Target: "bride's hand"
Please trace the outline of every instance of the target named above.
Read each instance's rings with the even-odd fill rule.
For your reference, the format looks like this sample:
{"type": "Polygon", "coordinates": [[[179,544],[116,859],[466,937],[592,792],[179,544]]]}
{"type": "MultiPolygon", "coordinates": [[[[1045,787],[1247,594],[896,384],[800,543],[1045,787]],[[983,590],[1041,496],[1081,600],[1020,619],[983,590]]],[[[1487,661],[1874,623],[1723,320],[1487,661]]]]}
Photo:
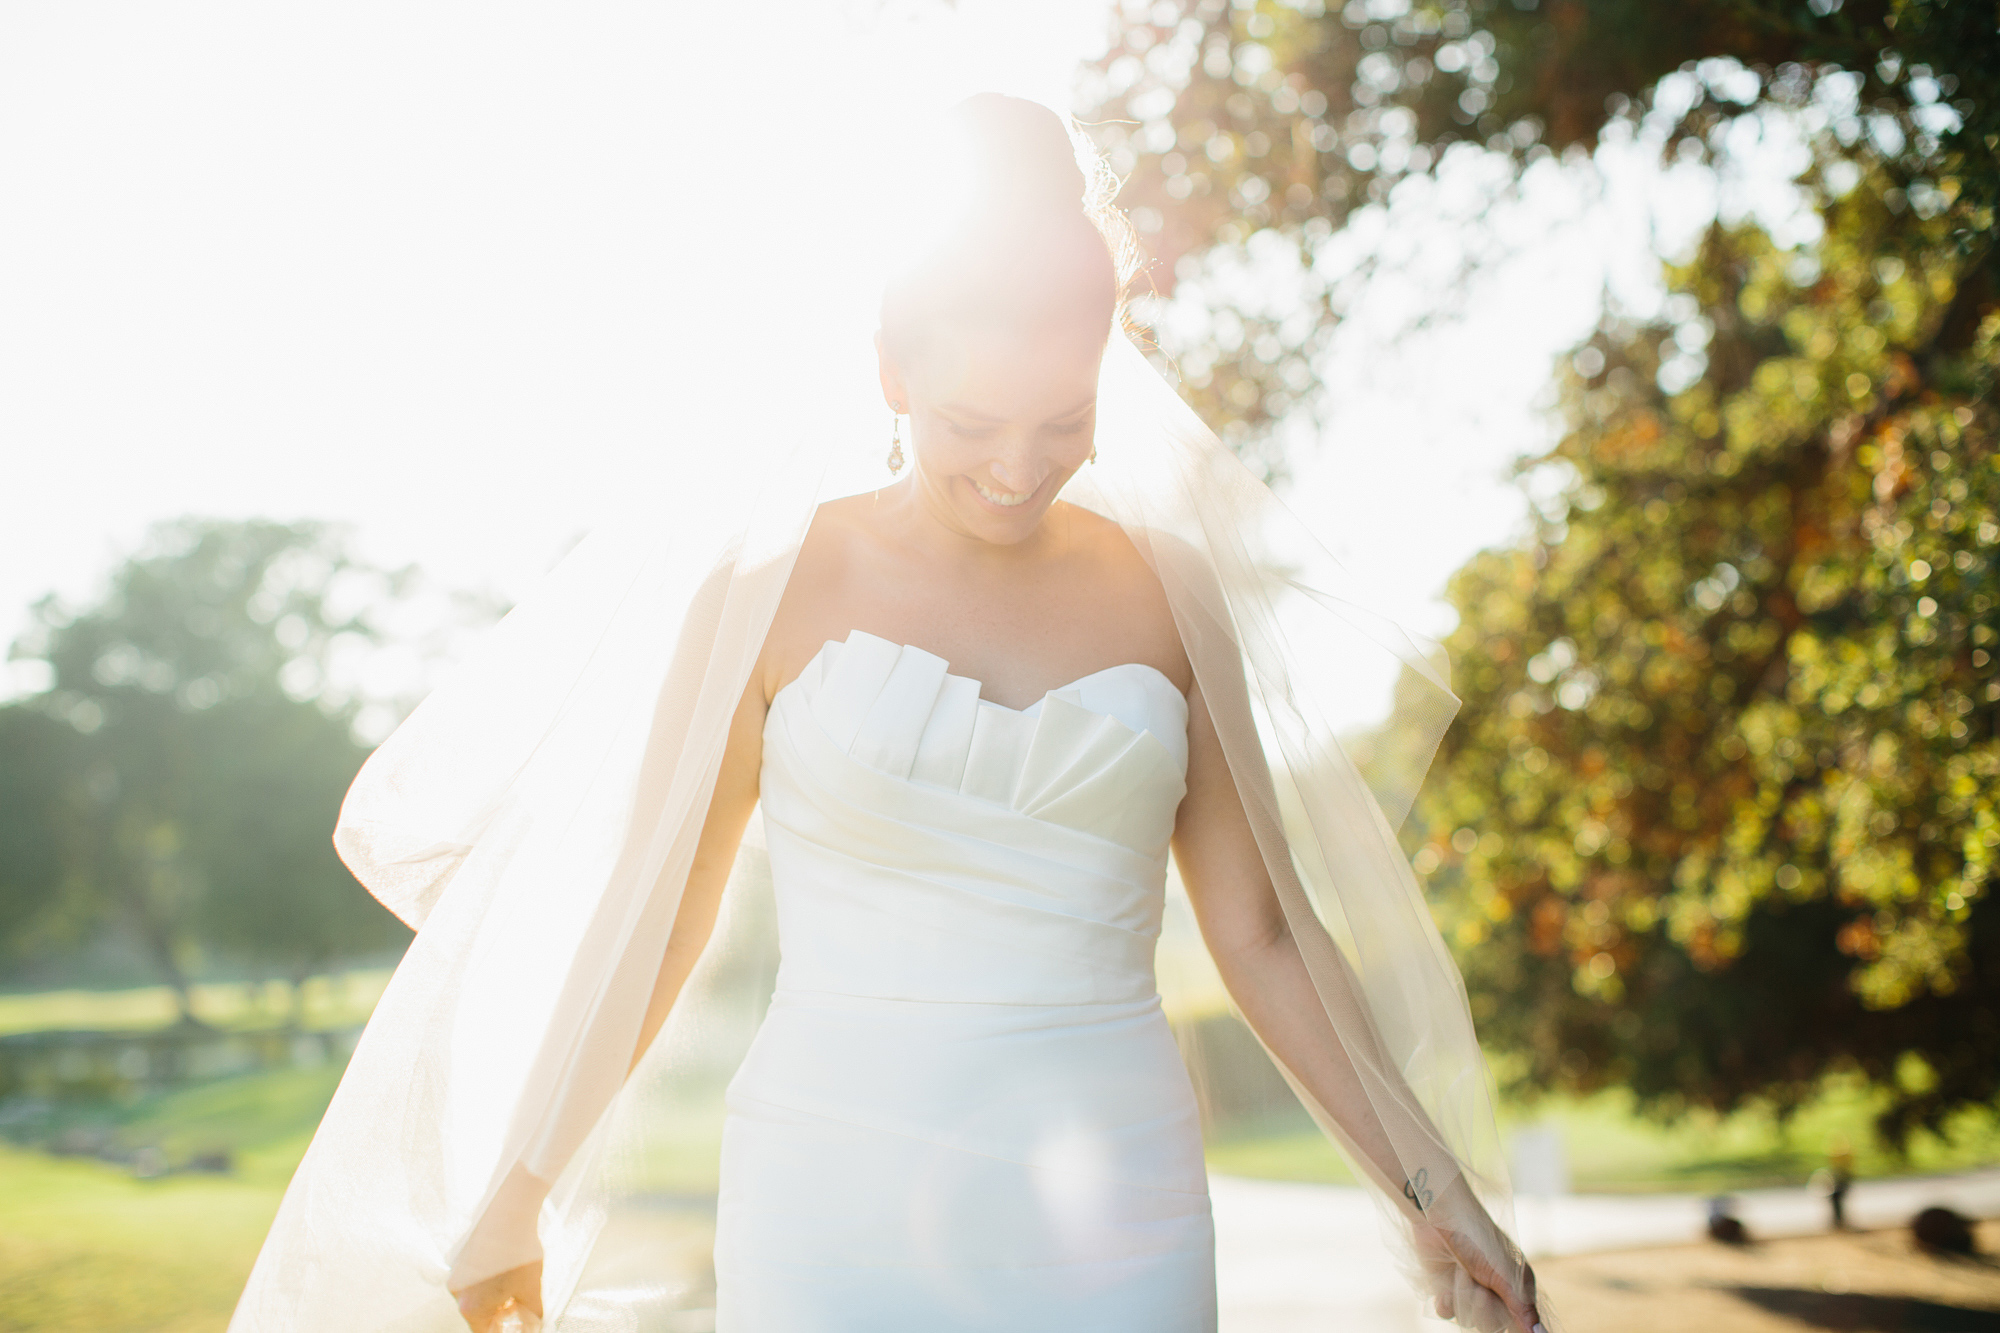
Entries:
{"type": "Polygon", "coordinates": [[[1453,1320],[1476,1333],[1545,1333],[1538,1308],[1534,1273],[1525,1260],[1516,1259],[1510,1246],[1495,1254],[1490,1236],[1485,1244],[1462,1230],[1419,1225],[1415,1243],[1438,1318],[1453,1320]]]}
{"type": "Polygon", "coordinates": [[[536,1323],[527,1324],[529,1328],[537,1327],[543,1314],[541,1287],[543,1266],[540,1259],[475,1283],[455,1293],[460,1313],[473,1333],[494,1333],[502,1316],[512,1307],[531,1312],[536,1323]]]}

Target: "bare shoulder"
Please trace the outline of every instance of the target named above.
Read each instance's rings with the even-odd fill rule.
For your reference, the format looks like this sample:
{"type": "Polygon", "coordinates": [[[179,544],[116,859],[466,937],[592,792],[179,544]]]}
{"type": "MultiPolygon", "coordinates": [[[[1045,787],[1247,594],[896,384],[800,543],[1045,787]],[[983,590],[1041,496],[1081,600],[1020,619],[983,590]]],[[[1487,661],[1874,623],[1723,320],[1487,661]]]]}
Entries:
{"type": "Polygon", "coordinates": [[[1144,556],[1120,524],[1093,514],[1091,518],[1111,529],[1116,542],[1131,561],[1144,571],[1143,579],[1163,610],[1171,616],[1170,606],[1158,570],[1166,568],[1204,615],[1225,615],[1226,599],[1210,555],[1183,537],[1164,529],[1146,528],[1139,534],[1146,548],[1144,556]]]}
{"type": "Polygon", "coordinates": [[[837,528],[851,530],[865,525],[867,517],[878,502],[878,494],[874,492],[861,492],[821,501],[816,508],[812,531],[825,536],[837,528]]]}
{"type": "Polygon", "coordinates": [[[1110,588],[1123,596],[1136,596],[1157,601],[1161,611],[1167,608],[1165,593],[1156,575],[1122,525],[1114,520],[1087,508],[1058,500],[1051,510],[1051,517],[1063,525],[1066,540],[1076,554],[1090,563],[1099,575],[1115,581],[1110,588]]]}
{"type": "Polygon", "coordinates": [[[865,560],[866,514],[874,499],[866,493],[835,498],[819,503],[802,541],[756,668],[767,702],[804,667],[828,637],[838,637],[840,630],[828,616],[841,602],[841,591],[857,579],[856,563],[865,560]]]}
{"type": "Polygon", "coordinates": [[[1124,642],[1123,659],[1145,661],[1159,668],[1185,693],[1192,687],[1193,673],[1169,601],[1158,574],[1121,523],[1086,508],[1059,501],[1051,514],[1060,513],[1071,537],[1078,558],[1085,563],[1093,617],[1124,642]]]}

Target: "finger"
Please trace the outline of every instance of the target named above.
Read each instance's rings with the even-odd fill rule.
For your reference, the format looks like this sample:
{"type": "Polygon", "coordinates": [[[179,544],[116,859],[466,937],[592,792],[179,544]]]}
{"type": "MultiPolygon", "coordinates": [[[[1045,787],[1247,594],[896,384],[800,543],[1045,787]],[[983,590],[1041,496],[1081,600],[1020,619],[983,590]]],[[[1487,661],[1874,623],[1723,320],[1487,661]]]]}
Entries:
{"type": "Polygon", "coordinates": [[[1469,1277],[1464,1279],[1467,1290],[1460,1301],[1461,1323],[1481,1333],[1507,1333],[1511,1323],[1509,1313],[1505,1305],[1492,1291],[1469,1277]]]}
{"type": "Polygon", "coordinates": [[[543,1262],[537,1259],[528,1269],[521,1284],[518,1298],[523,1308],[532,1312],[537,1323],[544,1317],[542,1293],[543,1262]]]}
{"type": "Polygon", "coordinates": [[[1508,1317],[1502,1326],[1510,1323],[1521,1333],[1530,1333],[1538,1322],[1534,1301],[1531,1269],[1524,1262],[1517,1267],[1512,1281],[1482,1252],[1468,1247],[1468,1252],[1460,1255],[1460,1262],[1473,1280],[1490,1293],[1508,1317]]]}
{"type": "Polygon", "coordinates": [[[1521,1333],[1534,1333],[1539,1327],[1537,1312],[1531,1300],[1504,1287],[1494,1290],[1495,1299],[1502,1304],[1509,1317],[1509,1322],[1521,1333]]]}
{"type": "Polygon", "coordinates": [[[1501,1292],[1502,1296],[1513,1319],[1521,1333],[1546,1333],[1541,1327],[1531,1280],[1523,1283],[1518,1293],[1501,1292]]]}

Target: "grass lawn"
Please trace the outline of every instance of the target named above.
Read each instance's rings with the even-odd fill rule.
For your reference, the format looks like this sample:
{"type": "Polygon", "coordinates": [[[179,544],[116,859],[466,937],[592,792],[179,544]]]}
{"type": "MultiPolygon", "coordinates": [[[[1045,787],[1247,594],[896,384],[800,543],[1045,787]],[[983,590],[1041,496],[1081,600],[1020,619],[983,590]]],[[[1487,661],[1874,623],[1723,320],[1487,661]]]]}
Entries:
{"type": "MultiPolygon", "coordinates": [[[[1723,1118],[1701,1111],[1665,1123],[1636,1115],[1628,1095],[1614,1091],[1583,1099],[1549,1097],[1532,1106],[1502,1105],[1501,1134],[1532,1124],[1551,1125],[1560,1130],[1574,1189],[1586,1192],[1708,1192],[1803,1183],[1813,1170],[1826,1166],[1834,1145],[1843,1141],[1853,1150],[1855,1173],[1861,1178],[1964,1169],[2000,1163],[2000,1115],[1990,1110],[1963,1113],[1951,1123],[1949,1139],[1920,1133],[1900,1159],[1874,1141],[1871,1123],[1883,1100],[1855,1085],[1836,1082],[1783,1126],[1767,1111],[1751,1108],[1723,1118]]],[[[1346,1184],[1355,1180],[1325,1137],[1301,1113],[1208,1145],[1210,1169],[1226,1174],[1346,1184]]]]}
{"type": "Polygon", "coordinates": [[[217,1333],[224,1326],[280,1200],[283,1181],[248,1171],[241,1178],[181,1176],[139,1181],[117,1167],[91,1161],[57,1159],[0,1146],[0,1333],[217,1333]]]}
{"type": "Polygon", "coordinates": [[[81,1135],[119,1149],[157,1148],[168,1164],[178,1165],[198,1153],[226,1152],[232,1157],[232,1176],[282,1188],[300,1160],[341,1076],[341,1065],[331,1064],[317,1068],[282,1070],[218,1079],[143,1096],[126,1103],[104,1102],[19,1104],[8,1120],[8,1138],[45,1145],[81,1135]]]}
{"type": "MultiPolygon", "coordinates": [[[[179,1173],[144,1181],[118,1165],[0,1145],[0,1333],[221,1333],[284,1193],[341,1076],[339,1065],[233,1076],[141,1098],[122,1106],[102,1104],[49,1107],[37,1117],[16,1117],[10,1131],[48,1142],[80,1129],[122,1148],[157,1146],[169,1163],[220,1149],[232,1153],[233,1170],[226,1176],[179,1173]]],[[[628,1163],[642,1189],[695,1198],[713,1191],[721,1125],[719,1087],[689,1098],[655,1097],[644,1107],[647,1129],[642,1154],[628,1163]]],[[[697,1274],[690,1243],[705,1263],[706,1229],[677,1214],[647,1221],[674,1241],[670,1247],[653,1235],[650,1249],[697,1274]]]]}
{"type": "Polygon", "coordinates": [[[229,1175],[176,1174],[140,1180],[120,1166],[83,1158],[57,1158],[0,1144],[0,1333],[219,1333],[228,1319],[284,1190],[341,1075],[338,1065],[228,1078],[139,1099],[125,1106],[96,1105],[51,1108],[42,1124],[17,1123],[14,1129],[52,1136],[74,1129],[97,1129],[122,1146],[157,1145],[172,1163],[193,1153],[224,1149],[233,1153],[234,1169],[229,1175]]]}
{"type": "MultiPolygon", "coordinates": [[[[230,1077],[114,1103],[6,1106],[6,1132],[19,1141],[54,1142],[73,1131],[122,1148],[156,1147],[170,1164],[200,1153],[228,1151],[234,1168],[227,1175],[174,1174],[145,1181],[114,1165],[0,1145],[0,1333],[220,1333],[284,1191],[341,1076],[337,1064],[230,1077]]],[[[1802,1182],[1842,1138],[1852,1145],[1861,1177],[2000,1163],[2000,1115],[1987,1111],[1960,1116],[1951,1141],[1921,1135],[1901,1160],[1874,1145],[1870,1123],[1880,1099],[1838,1082],[1784,1126],[1756,1110],[1725,1118],[1692,1113],[1669,1125],[1640,1118],[1621,1094],[1503,1108],[1502,1133],[1526,1124],[1553,1124],[1561,1131],[1577,1189],[1707,1191],[1802,1182]]],[[[646,1130],[624,1159],[642,1189],[696,1203],[713,1188],[720,1128],[719,1073],[675,1092],[653,1085],[634,1108],[646,1130]]],[[[1327,1141],[1297,1109],[1209,1146],[1209,1164],[1217,1173],[1349,1184],[1353,1178],[1327,1141]]],[[[0,996],[0,1030],[156,1024],[172,1017],[164,991],[0,996]]],[[[359,1021],[380,991],[380,976],[354,973],[307,990],[309,1025],[359,1021]]],[[[221,1025],[268,1023],[290,996],[248,986],[212,989],[197,1001],[205,1016],[221,1025]]],[[[677,1215],[664,1220],[684,1250],[689,1221],[677,1215]]]]}

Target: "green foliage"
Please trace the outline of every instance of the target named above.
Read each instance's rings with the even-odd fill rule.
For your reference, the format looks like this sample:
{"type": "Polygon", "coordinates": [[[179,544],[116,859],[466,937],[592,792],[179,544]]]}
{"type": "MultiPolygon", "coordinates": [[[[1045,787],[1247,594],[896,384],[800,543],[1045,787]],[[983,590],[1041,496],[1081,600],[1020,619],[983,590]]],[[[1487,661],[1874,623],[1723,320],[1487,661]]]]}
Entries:
{"type": "Polygon", "coordinates": [[[289,699],[264,695],[223,707],[194,736],[193,762],[200,777],[189,805],[188,849],[202,881],[201,898],[192,919],[195,931],[208,947],[278,965],[296,981],[341,958],[373,953],[408,938],[404,928],[351,878],[329,841],[339,806],[366,752],[349,735],[346,719],[289,699]]]}
{"type": "Polygon", "coordinates": [[[1258,430],[1310,400],[1311,360],[1338,317],[1356,261],[1333,261],[1323,243],[1360,207],[1386,200],[1397,181],[1432,170],[1453,144],[1484,147],[1520,166],[1552,154],[1593,149],[1609,122],[1660,113],[1667,151],[1701,158],[1717,151],[1736,118],[1807,106],[1830,75],[1852,80],[1856,112],[1837,127],[1848,147],[1876,143],[1899,196],[1928,212],[1956,199],[1954,244],[1964,253],[1991,234],[2000,185],[2000,27],[1987,0],[1703,0],[1668,5],[1631,0],[1263,0],[1124,0],[1116,38],[1084,91],[1087,118],[1128,183],[1120,197],[1144,237],[1156,288],[1169,295],[1180,277],[1237,255],[1253,236],[1298,254],[1286,308],[1224,294],[1200,337],[1175,348],[1191,399],[1256,461],[1258,430]],[[1662,78],[1686,75],[1663,100],[1662,78]]]}
{"type": "Polygon", "coordinates": [[[15,707],[0,712],[0,858],[0,958],[25,955],[41,948],[75,943],[89,929],[90,913],[82,887],[74,882],[75,849],[65,845],[65,831],[78,827],[82,742],[74,728],[37,710],[15,707]]]}
{"type": "Polygon", "coordinates": [[[43,694],[0,711],[8,781],[22,786],[23,802],[0,811],[0,936],[17,951],[110,922],[137,939],[186,1003],[186,973],[202,951],[233,953],[303,976],[337,957],[380,949],[405,936],[345,872],[328,841],[340,800],[366,752],[350,735],[355,705],[326,686],[335,654],[376,634],[360,610],[398,592],[402,580],[353,562],[334,533],[314,525],[185,521],[156,526],[143,550],[118,570],[102,603],[77,612],[45,599],[15,655],[48,662],[53,683],[43,694]]]}
{"type": "Polygon", "coordinates": [[[2000,450],[1992,388],[2000,363],[2000,325],[1981,262],[1953,245],[1954,217],[1913,218],[1889,172],[1874,170],[1825,206],[1826,236],[1808,254],[1781,252],[1755,227],[1713,228],[1693,261],[1671,270],[1667,318],[1653,325],[1609,320],[1565,377],[1566,436],[1539,466],[1565,479],[1528,549],[1485,553],[1457,575],[1450,594],[1463,619],[1450,644],[1465,709],[1420,808],[1417,868],[1427,871],[1487,1039],[1526,1053],[1528,1083],[1584,1091],[1623,1083],[1654,1107],[1802,1102],[1830,1070],[1855,1069],[1892,1094],[1880,1124],[1892,1142],[2000,1094],[2000,906],[1994,902],[2000,835],[2000,450]]]}
{"type": "Polygon", "coordinates": [[[2000,533],[1991,382],[1996,360],[1995,202],[2000,200],[2000,31],[1991,4],[1952,0],[1702,0],[1671,6],[1619,0],[1128,0],[1117,38],[1084,94],[1164,293],[1199,277],[1202,319],[1161,329],[1191,399],[1255,465],[1276,420],[1314,406],[1315,359],[1373,261],[1341,228],[1457,147],[1506,165],[1500,190],[1537,160],[1591,152],[1612,125],[1645,126],[1673,157],[1720,160],[1741,119],[1787,119],[1811,140],[1816,162],[1799,185],[1828,228],[1811,254],[1783,253],[1755,229],[1719,227],[1673,279],[1667,318],[1647,326],[1609,318],[1565,384],[1566,438],[1540,468],[1559,493],[1529,549],[1482,555],[1454,583],[1464,624],[1451,645],[1466,706],[1414,825],[1488,1040],[1526,1054],[1523,1083],[1582,1091],[1629,1082],[1648,1106],[1800,1103],[1831,1069],[1852,1068],[1891,1093],[1881,1125],[1894,1141],[2000,1092],[2000,922],[1991,901],[1997,822],[1994,540],[2000,533]],[[1247,263],[1270,281],[1231,283],[1247,263]]]}

